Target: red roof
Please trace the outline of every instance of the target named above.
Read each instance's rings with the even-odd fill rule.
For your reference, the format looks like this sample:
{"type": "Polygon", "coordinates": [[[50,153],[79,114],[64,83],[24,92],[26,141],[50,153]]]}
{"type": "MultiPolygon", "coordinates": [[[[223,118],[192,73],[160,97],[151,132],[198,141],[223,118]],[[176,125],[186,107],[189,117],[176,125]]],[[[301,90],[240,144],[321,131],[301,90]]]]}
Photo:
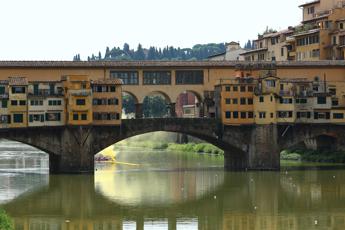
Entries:
{"type": "Polygon", "coordinates": [[[22,85],[28,85],[28,82],[26,77],[9,77],[9,85],[21,86],[22,85]]]}

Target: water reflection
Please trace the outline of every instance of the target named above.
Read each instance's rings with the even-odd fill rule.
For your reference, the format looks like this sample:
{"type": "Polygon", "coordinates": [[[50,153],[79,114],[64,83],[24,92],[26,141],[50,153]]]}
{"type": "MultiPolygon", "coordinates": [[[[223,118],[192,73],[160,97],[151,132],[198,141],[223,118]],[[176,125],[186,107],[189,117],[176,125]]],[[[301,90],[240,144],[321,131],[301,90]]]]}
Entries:
{"type": "Polygon", "coordinates": [[[170,206],[168,205],[199,199],[215,190],[224,183],[224,171],[210,170],[205,171],[192,169],[178,170],[144,170],[140,168],[134,169],[130,167],[124,172],[118,173],[120,167],[123,171],[123,166],[119,166],[115,164],[105,164],[97,167],[100,169],[95,172],[95,179],[96,191],[118,204],[136,206],[170,206]]]}
{"type": "MultiPolygon", "coordinates": [[[[13,163],[5,164],[0,158],[0,165],[7,165],[0,174],[0,198],[3,202],[2,206],[14,220],[15,228],[19,230],[72,230],[153,229],[208,229],[213,230],[222,229],[227,230],[250,229],[345,229],[345,170],[320,170],[269,172],[225,172],[218,168],[204,168],[208,160],[211,166],[215,161],[198,156],[183,160],[183,169],[177,169],[174,161],[172,167],[167,167],[167,162],[163,166],[159,166],[156,153],[153,153],[158,164],[142,167],[103,164],[97,165],[95,176],[85,175],[51,175],[40,173],[43,163],[33,164],[29,158],[24,164],[16,163],[16,159],[4,159],[13,163]],[[26,172],[25,167],[36,169],[26,172]],[[196,166],[191,162],[198,162],[196,166]]],[[[168,162],[168,156],[164,154],[164,158],[168,162]]]]}

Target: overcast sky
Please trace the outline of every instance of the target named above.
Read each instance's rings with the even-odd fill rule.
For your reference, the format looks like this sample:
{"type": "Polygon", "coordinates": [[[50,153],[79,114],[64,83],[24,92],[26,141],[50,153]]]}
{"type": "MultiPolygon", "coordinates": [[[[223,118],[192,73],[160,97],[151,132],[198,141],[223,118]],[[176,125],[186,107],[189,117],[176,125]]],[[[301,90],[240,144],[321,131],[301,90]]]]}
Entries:
{"type": "Polygon", "coordinates": [[[190,47],[195,44],[214,43],[237,41],[243,46],[245,41],[256,38],[258,32],[263,32],[267,26],[277,29],[284,29],[290,25],[296,25],[301,21],[302,13],[298,6],[307,0],[170,0],[0,0],[0,60],[71,60],[75,54],[79,53],[84,61],[88,56],[99,51],[104,55],[105,47],[123,46],[126,41],[132,48],[136,48],[139,42],[145,47],[154,46],[163,47],[167,45],[186,47],[190,47]]]}

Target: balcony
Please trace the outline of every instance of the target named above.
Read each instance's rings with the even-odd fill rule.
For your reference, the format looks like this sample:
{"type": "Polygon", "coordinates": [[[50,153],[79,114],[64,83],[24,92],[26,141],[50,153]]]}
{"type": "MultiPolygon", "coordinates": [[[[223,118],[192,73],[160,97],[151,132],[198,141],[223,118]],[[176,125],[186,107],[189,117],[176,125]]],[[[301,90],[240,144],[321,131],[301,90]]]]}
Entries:
{"type": "Polygon", "coordinates": [[[82,89],[78,90],[68,90],[69,94],[73,96],[91,96],[92,94],[92,90],[90,89],[82,89]]]}
{"type": "Polygon", "coordinates": [[[51,92],[50,90],[46,89],[42,89],[34,92],[30,92],[29,91],[28,96],[44,97],[53,96],[62,96],[64,95],[63,92],[51,92]]]}
{"type": "Polygon", "coordinates": [[[279,96],[293,96],[296,94],[292,91],[290,91],[280,90],[279,92],[279,96]]]}

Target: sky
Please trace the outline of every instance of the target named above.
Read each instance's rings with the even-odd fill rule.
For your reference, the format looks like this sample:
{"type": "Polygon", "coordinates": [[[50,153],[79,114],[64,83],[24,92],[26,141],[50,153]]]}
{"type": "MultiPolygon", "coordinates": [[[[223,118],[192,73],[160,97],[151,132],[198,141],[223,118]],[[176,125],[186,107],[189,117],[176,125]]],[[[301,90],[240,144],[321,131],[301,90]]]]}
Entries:
{"type": "Polygon", "coordinates": [[[0,0],[0,60],[72,60],[74,55],[79,53],[83,61],[93,53],[97,54],[100,50],[103,56],[106,47],[122,47],[126,41],[135,50],[139,42],[145,47],[153,46],[160,47],[170,46],[181,47],[191,47],[196,44],[216,43],[238,41],[243,45],[249,39],[255,39],[258,33],[263,32],[267,26],[276,30],[284,29],[291,25],[298,25],[302,18],[302,10],[297,6],[304,3],[308,0],[239,0],[136,0],[0,0]]]}

